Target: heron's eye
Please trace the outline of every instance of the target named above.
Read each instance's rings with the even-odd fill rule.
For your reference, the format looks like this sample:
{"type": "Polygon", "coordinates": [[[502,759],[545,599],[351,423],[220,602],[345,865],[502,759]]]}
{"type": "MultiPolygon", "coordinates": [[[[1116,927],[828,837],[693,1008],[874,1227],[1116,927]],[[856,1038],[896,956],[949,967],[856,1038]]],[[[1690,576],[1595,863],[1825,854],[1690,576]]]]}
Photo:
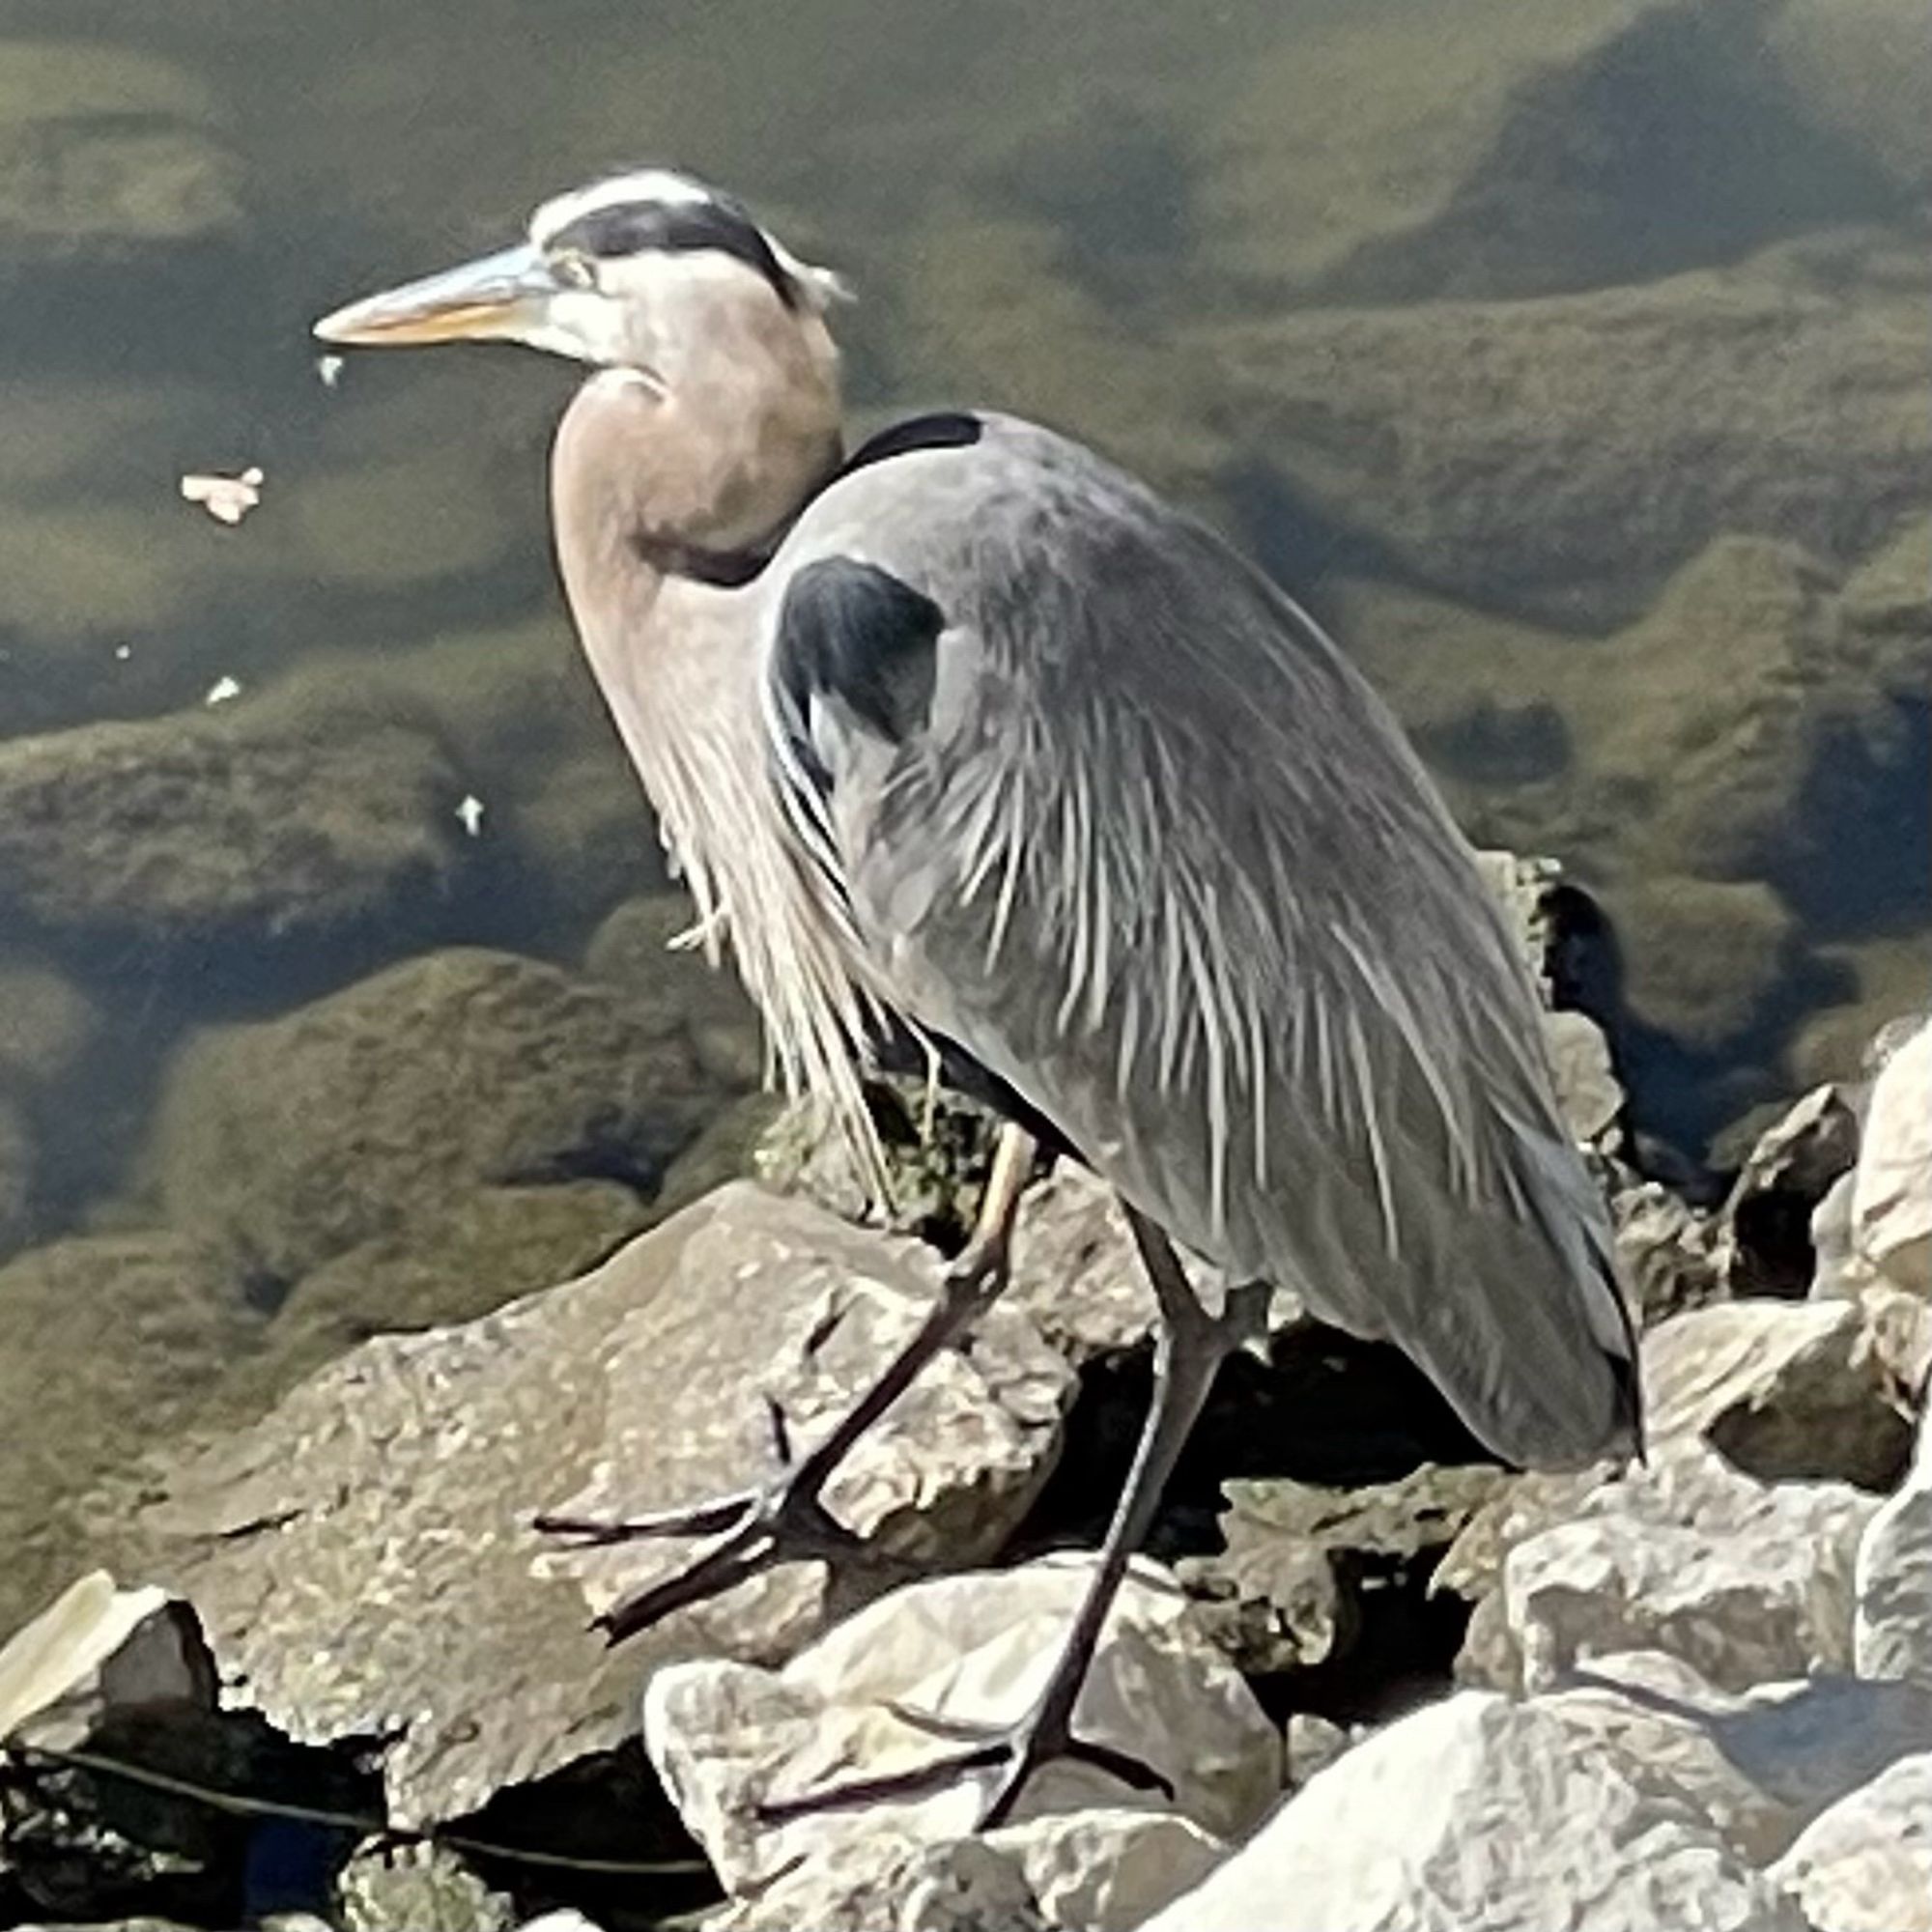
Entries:
{"type": "Polygon", "coordinates": [[[577,250],[563,250],[551,257],[550,266],[554,277],[567,287],[585,290],[595,288],[597,279],[594,266],[587,256],[577,250]]]}

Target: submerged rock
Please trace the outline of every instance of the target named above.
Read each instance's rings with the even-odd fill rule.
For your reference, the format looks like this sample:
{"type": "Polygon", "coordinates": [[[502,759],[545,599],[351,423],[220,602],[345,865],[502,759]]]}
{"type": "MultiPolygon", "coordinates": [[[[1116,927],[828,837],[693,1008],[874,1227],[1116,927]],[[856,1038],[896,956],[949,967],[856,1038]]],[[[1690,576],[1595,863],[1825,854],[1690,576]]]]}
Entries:
{"type": "MultiPolygon", "coordinates": [[[[909,1244],[853,1230],[816,1208],[737,1184],[626,1246],[591,1274],[460,1327],[370,1341],[296,1389],[261,1422],[165,1469],[160,1499],[127,1532],[146,1571],[190,1592],[227,1671],[243,1673],[264,1715],[300,1740],[383,1739],[391,1818],[417,1825],[471,1812],[494,1794],[610,1750],[637,1734],[637,1685],[667,1660],[702,1654],[767,1659],[790,1652],[824,1627],[828,1587],[813,1566],[790,1566],[673,1617],[616,1653],[584,1628],[586,1614],[669,1572],[693,1553],[686,1539],[565,1551],[527,1528],[539,1509],[627,1515],[728,1493],[777,1473],[780,1438],[802,1450],[843,1409],[924,1312],[933,1290],[932,1258],[909,1244]]],[[[836,1577],[838,1602],[858,1601],[942,1556],[984,1560],[1019,1520],[1050,1467],[1071,1378],[1022,1319],[995,1311],[965,1350],[948,1352],[872,1435],[828,1493],[829,1507],[874,1542],[836,1577]]]]}
{"type": "Polygon", "coordinates": [[[75,1068],[99,1035],[102,1018],[96,1005],[54,966],[28,953],[0,950],[0,1079],[43,1091],[53,1087],[75,1068]]]}
{"type": "Polygon", "coordinates": [[[25,1116],[0,1094],[0,1261],[24,1246],[31,1236],[37,1162],[35,1140],[25,1116]]]}
{"type": "MultiPolygon", "coordinates": [[[[777,1672],[727,1662],[690,1663],[657,1673],[645,1693],[644,1742],[689,1830],[699,1839],[728,1890],[754,1891],[793,1861],[833,1862],[882,1832],[946,1839],[973,1832],[993,1773],[968,1771],[931,1792],[767,1823],[758,1807],[827,1784],[888,1776],[958,1751],[948,1726],[1015,1720],[1042,1689],[1092,1572],[1092,1559],[1046,1559],[1008,1572],[950,1576],[896,1591],[838,1627],[777,1672]]],[[[1137,1564],[1115,1605],[1074,1717],[1077,1734],[1143,1760],[1173,1784],[1172,1805],[1084,1763],[1056,1762],[1040,1770],[1018,1800],[1020,1822],[1102,1806],[1174,1810],[1214,1835],[1235,1836],[1251,1825],[1281,1786],[1281,1741],[1239,1677],[1194,1627],[1187,1600],[1159,1571],[1137,1564]]]]}
{"type": "Polygon", "coordinates": [[[77,1506],[97,1481],[154,1448],[193,1419],[231,1363],[245,1353],[260,1328],[232,1272],[206,1248],[177,1234],[153,1233],[73,1237],[22,1253],[0,1270],[0,1539],[11,1554],[0,1579],[0,1630],[6,1630],[82,1567],[86,1552],[110,1526],[82,1521],[77,1506]]]}
{"type": "Polygon", "coordinates": [[[456,949],[421,955],[271,1022],[209,1031],[188,1042],[169,1071],[151,1156],[172,1217],[225,1247],[249,1271],[286,1284],[359,1243],[392,1234],[412,1215],[476,1188],[580,1178],[607,1177],[648,1198],[668,1161],[695,1133],[714,1098],[683,1042],[667,1037],[611,991],[534,959],[478,949],[456,949]]]}
{"type": "Polygon", "coordinates": [[[98,724],[0,744],[0,905],[66,938],[132,935],[149,945],[201,940],[287,941],[368,923],[450,890],[465,853],[452,810],[464,787],[435,738],[398,724],[341,729],[240,705],[212,714],[98,724]]]}

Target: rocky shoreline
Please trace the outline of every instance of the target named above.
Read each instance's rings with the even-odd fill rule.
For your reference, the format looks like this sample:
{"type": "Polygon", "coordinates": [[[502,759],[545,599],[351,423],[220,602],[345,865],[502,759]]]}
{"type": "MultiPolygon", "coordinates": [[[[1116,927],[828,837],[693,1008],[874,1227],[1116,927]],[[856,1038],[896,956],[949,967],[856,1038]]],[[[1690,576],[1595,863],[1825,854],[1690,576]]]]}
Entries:
{"type": "MultiPolygon", "coordinates": [[[[263,1382],[258,1420],[197,1435],[85,1495],[66,1556],[113,1568],[71,1591],[0,1657],[0,1710],[18,1746],[0,1783],[0,1888],[17,1919],[156,1913],[208,1926],[284,1903],[349,1928],[418,1923],[496,1932],[554,1907],[620,1932],[701,1914],[712,1928],[1240,1928],[1284,1895],[1326,1932],[1421,1921],[1547,1926],[1586,1897],[1589,1926],[1904,1932],[1931,1897],[1932,1438],[1923,1420],[1932,1335],[1932,1028],[1907,1021],[1875,1041],[1868,1077],[1807,1094],[1759,1136],[1723,1201],[1702,1206],[1631,1165],[1637,1144],[1601,1034],[1574,1009],[1547,1013],[1572,1122],[1594,1148],[1643,1309],[1652,1447],[1640,1467],[1517,1476],[1490,1465],[1406,1362],[1321,1328],[1278,1295],[1267,1357],[1226,1376],[1107,1637],[1081,1727],[1166,1773],[1170,1803],[1078,1766],[1046,1774],[1010,1828],[972,1836],[973,1778],[925,1799],[766,1825],[758,1807],[824,1779],[917,1763],[935,1747],[905,1712],[983,1720],[1023,1697],[1055,1634],[1144,1397],[1150,1315],[1112,1208],[1089,1177],[1055,1173],[1029,1197],[1010,1296],[900,1403],[827,1497],[861,1541],[848,1560],[782,1568],[609,1653],[584,1629],[589,1615],[681,1560],[682,1545],[566,1550],[529,1532],[533,1511],[635,1512],[754,1483],[827,1426],[921,1312],[943,1257],[916,1233],[854,1225],[851,1182],[799,1116],[765,1138],[764,1182],[730,1181],[644,1233],[596,1217],[596,1181],[568,1182],[579,1241],[615,1244],[598,1266],[461,1323],[372,1337],[306,1375],[263,1382]],[[239,1812],[128,1784],[92,1757],[141,1765],[242,1800],[239,1812]],[[359,1825],[255,1817],[261,1801],[359,1825]]],[[[945,1241],[983,1157],[985,1123],[952,1112],[903,1161],[902,1223],[945,1241]]],[[[1548,989],[1570,954],[1554,868],[1492,862],[1548,989]]],[[[356,1214],[372,1285],[407,1264],[407,1196],[373,1168],[329,1211],[356,1214]]],[[[532,1145],[567,1145],[579,1115],[569,1060],[524,1097],[532,1145]]],[[[248,1188],[254,1221],[221,1226],[259,1255],[305,1238],[268,1189],[248,1188]]],[[[526,998],[510,967],[454,956],[437,972],[481,974],[526,998]]],[[[534,1211],[505,1186],[504,1227],[534,1211]]]]}

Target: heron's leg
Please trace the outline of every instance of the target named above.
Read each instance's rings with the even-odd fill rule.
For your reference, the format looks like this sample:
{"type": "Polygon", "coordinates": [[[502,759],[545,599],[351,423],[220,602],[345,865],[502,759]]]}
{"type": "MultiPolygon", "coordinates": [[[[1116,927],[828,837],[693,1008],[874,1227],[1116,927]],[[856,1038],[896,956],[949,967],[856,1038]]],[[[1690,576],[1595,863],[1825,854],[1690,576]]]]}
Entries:
{"type": "Polygon", "coordinates": [[[589,1548],[665,1536],[712,1536],[719,1539],[689,1565],[604,1614],[596,1623],[613,1644],[693,1603],[720,1593],[782,1561],[849,1554],[862,1541],[827,1513],[820,1499],[825,1485],[867,1432],[911,1385],[924,1366],[996,1299],[1009,1277],[1011,1237],[1036,1150],[1031,1135],[1011,1123],[1002,1129],[972,1237],[942,1275],[940,1294],[919,1329],[822,1442],[770,1483],[692,1506],[611,1522],[549,1514],[536,1518],[535,1528],[589,1548]]]}
{"type": "Polygon", "coordinates": [[[760,1816],[771,1824],[826,1809],[913,1795],[952,1782],[964,1774],[997,1767],[1002,1772],[980,1818],[986,1829],[1005,1821],[1032,1772],[1057,1757],[1088,1761],[1140,1788],[1166,1786],[1160,1775],[1123,1753],[1078,1740],[1071,1731],[1073,1711],[1130,1557],[1151,1525],[1163,1490],[1225,1356],[1265,1329],[1266,1285],[1254,1283],[1231,1291],[1222,1316],[1211,1316],[1202,1307],[1166,1235],[1130,1207],[1124,1208],[1160,1310],[1152,1402],[1128,1478],[1083,1601],[1063,1641],[1046,1687],[1031,1710],[1011,1726],[984,1727],[921,1717],[913,1720],[941,1734],[978,1739],[972,1747],[910,1773],[831,1786],[761,1807],[760,1816]]]}

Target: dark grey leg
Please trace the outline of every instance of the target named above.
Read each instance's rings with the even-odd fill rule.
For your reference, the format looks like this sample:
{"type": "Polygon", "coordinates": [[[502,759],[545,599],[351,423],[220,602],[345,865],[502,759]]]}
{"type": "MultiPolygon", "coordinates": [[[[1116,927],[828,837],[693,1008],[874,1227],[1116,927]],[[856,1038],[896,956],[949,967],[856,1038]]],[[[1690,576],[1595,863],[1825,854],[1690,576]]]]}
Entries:
{"type": "MultiPolygon", "coordinates": [[[[973,1771],[1000,1766],[1003,1774],[980,1819],[986,1829],[1005,1821],[1031,1773],[1055,1757],[1083,1758],[1142,1788],[1165,1784],[1156,1773],[1121,1753],[1083,1743],[1071,1734],[1072,1714],[1129,1558],[1148,1533],[1168,1479],[1226,1355],[1264,1329],[1268,1295],[1264,1283],[1232,1290],[1223,1315],[1210,1317],[1194,1294],[1171,1243],[1161,1231],[1131,1208],[1125,1208],[1136,1243],[1159,1304],[1162,1321],[1156,1344],[1154,1395],[1130,1473],[1085,1597],[1063,1643],[1047,1687],[1031,1712],[1011,1727],[980,1732],[976,1747],[907,1775],[857,1781],[762,1807],[761,1816],[772,1821],[933,1789],[973,1771]]],[[[935,1732],[972,1735],[973,1727],[939,1723],[935,1732]]]]}
{"type": "Polygon", "coordinates": [[[972,1238],[942,1277],[940,1295],[921,1327],[823,1442],[771,1484],[688,1507],[618,1521],[598,1521],[553,1515],[538,1516],[534,1527],[590,1548],[666,1536],[718,1536],[720,1540],[684,1568],[602,1615],[595,1624],[613,1644],[681,1608],[724,1591],[783,1561],[850,1555],[862,1542],[828,1514],[820,1499],[826,1483],[864,1435],[915,1380],[923,1368],[996,1299],[1009,1281],[1011,1238],[1021,1195],[1032,1170],[1036,1144],[1022,1129],[1009,1124],[1003,1129],[972,1238]]]}

